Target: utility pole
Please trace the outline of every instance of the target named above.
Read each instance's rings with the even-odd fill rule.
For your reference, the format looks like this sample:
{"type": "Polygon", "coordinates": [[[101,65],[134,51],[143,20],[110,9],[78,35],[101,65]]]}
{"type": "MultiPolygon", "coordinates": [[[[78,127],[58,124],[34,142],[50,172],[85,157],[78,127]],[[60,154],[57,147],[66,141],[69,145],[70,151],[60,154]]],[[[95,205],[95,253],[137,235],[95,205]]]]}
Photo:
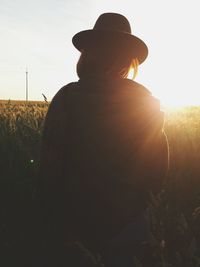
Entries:
{"type": "Polygon", "coordinates": [[[28,70],[26,66],[26,101],[28,101],[28,70]]]}

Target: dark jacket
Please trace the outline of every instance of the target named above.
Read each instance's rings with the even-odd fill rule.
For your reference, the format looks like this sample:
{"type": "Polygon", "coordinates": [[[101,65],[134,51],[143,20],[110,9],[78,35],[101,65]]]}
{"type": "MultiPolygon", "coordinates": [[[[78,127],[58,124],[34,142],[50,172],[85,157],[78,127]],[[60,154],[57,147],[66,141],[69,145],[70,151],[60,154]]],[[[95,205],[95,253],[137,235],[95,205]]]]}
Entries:
{"type": "Polygon", "coordinates": [[[144,86],[127,79],[89,79],[83,79],[65,86],[58,92],[51,102],[46,118],[43,136],[40,174],[42,187],[42,194],[47,220],[53,221],[55,231],[65,228],[67,239],[70,231],[76,237],[89,242],[109,239],[119,232],[123,227],[137,216],[146,208],[149,191],[156,193],[160,192],[168,167],[168,147],[166,137],[163,131],[164,115],[160,110],[160,104],[144,86]],[[64,222],[62,228],[61,222],[64,222]]]}

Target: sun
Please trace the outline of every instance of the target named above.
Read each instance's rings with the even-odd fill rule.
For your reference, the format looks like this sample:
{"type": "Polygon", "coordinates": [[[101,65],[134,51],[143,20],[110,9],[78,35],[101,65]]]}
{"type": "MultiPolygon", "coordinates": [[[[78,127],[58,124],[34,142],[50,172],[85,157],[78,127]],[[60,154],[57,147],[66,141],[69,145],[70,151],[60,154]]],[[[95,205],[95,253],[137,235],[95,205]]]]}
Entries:
{"type": "Polygon", "coordinates": [[[165,90],[161,92],[156,92],[158,93],[154,95],[160,100],[161,106],[163,106],[167,108],[183,108],[187,106],[199,106],[200,104],[199,105],[200,94],[199,96],[191,94],[190,93],[188,90],[183,91],[185,90],[179,91],[180,90],[173,91],[169,91],[165,90]]]}
{"type": "Polygon", "coordinates": [[[168,108],[183,108],[187,106],[191,106],[192,104],[187,103],[187,101],[183,102],[185,101],[181,101],[176,99],[160,99],[161,106],[168,108]]]}

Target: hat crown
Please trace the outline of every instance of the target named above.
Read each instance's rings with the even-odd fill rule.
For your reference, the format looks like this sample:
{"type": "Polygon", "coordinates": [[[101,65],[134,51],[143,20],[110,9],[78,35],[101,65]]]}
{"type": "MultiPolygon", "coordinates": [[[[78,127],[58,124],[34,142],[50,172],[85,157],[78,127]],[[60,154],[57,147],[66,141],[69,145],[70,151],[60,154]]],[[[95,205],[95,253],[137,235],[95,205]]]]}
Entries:
{"type": "Polygon", "coordinates": [[[96,30],[101,30],[123,32],[131,34],[131,27],[129,21],[123,15],[115,13],[105,13],[101,15],[100,15],[95,24],[93,29],[96,30]]]}
{"type": "Polygon", "coordinates": [[[75,47],[81,52],[87,49],[89,50],[93,47],[99,48],[99,47],[103,47],[103,49],[107,49],[107,47],[115,45],[123,49],[127,49],[127,53],[129,53],[131,58],[137,58],[140,64],[145,60],[148,54],[148,48],[142,40],[136,36],[132,35],[131,31],[131,27],[127,18],[120,14],[116,13],[104,13],[100,15],[95,24],[93,29],[85,30],[80,32],[73,36],[72,41],[75,47]]]}

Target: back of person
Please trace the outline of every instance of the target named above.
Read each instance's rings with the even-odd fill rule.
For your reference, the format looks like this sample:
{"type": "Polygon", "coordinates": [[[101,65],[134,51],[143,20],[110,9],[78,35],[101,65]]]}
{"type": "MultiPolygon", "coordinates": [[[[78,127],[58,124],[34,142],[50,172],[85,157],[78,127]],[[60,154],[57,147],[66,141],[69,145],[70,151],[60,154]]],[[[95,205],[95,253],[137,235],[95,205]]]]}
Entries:
{"type": "Polygon", "coordinates": [[[145,209],[149,190],[158,193],[161,188],[167,167],[166,139],[162,131],[163,123],[163,114],[159,109],[159,102],[151,96],[150,92],[142,86],[128,79],[121,80],[117,79],[107,80],[95,79],[94,81],[90,80],[81,80],[77,83],[73,83],[63,88],[52,101],[57,103],[51,111],[51,106],[46,120],[55,118],[55,125],[50,126],[58,131],[55,140],[53,135],[48,132],[44,133],[45,138],[52,144],[57,143],[57,148],[62,155],[58,161],[53,154],[53,159],[45,173],[49,179],[48,172],[53,180],[59,172],[54,170],[57,161],[62,179],[59,183],[61,187],[65,186],[71,189],[71,194],[68,190],[69,201],[72,208],[70,217],[73,218],[73,225],[82,223],[77,228],[85,235],[95,239],[97,235],[102,238],[110,238],[145,209]],[[65,136],[64,143],[62,138],[57,137],[65,136]],[[66,113],[66,118],[61,116],[66,113]]]}
{"type": "MultiPolygon", "coordinates": [[[[43,203],[45,218],[54,243],[63,243],[79,240],[88,247],[98,251],[110,240],[120,233],[129,223],[134,222],[146,209],[149,192],[158,193],[161,189],[162,184],[168,168],[168,150],[166,137],[163,131],[164,115],[160,110],[160,104],[145,87],[127,78],[127,76],[132,59],[129,54],[124,53],[119,57],[119,47],[113,52],[111,48],[104,47],[102,43],[100,45],[92,46],[84,50],[78,64],[77,70],[80,80],[65,86],[58,92],[52,101],[47,114],[43,136],[40,173],[43,203]],[[113,64],[113,60],[117,55],[120,62],[113,64]],[[92,66],[96,68],[92,74],[92,66]],[[109,52],[111,56],[105,57],[109,52]]],[[[143,49],[138,56],[140,64],[146,57],[147,53],[143,44],[139,43],[143,49]]],[[[108,17],[118,17],[118,15],[108,14],[108,17]]],[[[74,44],[80,48],[75,37],[74,44]]],[[[132,46],[138,39],[134,37],[132,46]]]]}

